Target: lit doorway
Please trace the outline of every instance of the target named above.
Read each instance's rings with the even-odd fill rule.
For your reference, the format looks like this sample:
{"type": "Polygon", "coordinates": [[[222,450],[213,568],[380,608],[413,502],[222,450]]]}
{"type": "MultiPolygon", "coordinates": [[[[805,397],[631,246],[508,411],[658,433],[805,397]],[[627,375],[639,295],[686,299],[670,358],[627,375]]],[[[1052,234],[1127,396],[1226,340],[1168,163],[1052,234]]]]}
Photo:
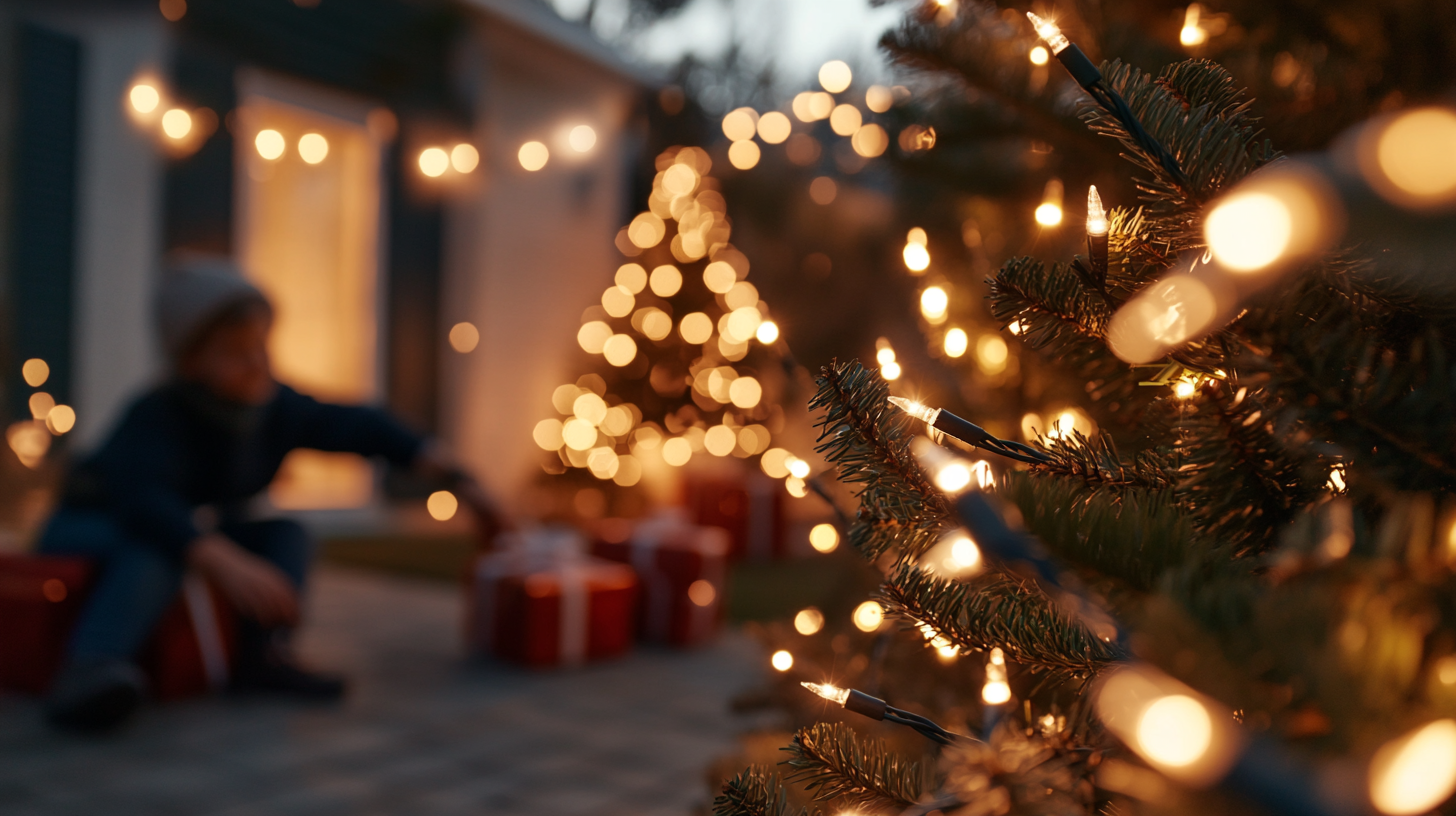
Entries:
{"type": "MultiPolygon", "coordinates": [[[[243,267],[275,303],[277,318],[270,346],[279,380],[322,400],[354,403],[374,401],[379,391],[379,248],[381,145],[367,127],[368,106],[345,96],[250,72],[240,77],[240,106],[233,126],[237,147],[239,257],[243,267]]],[[[361,457],[297,450],[290,455],[269,494],[275,505],[289,510],[358,507],[370,502],[374,487],[373,469],[361,457]]]]}

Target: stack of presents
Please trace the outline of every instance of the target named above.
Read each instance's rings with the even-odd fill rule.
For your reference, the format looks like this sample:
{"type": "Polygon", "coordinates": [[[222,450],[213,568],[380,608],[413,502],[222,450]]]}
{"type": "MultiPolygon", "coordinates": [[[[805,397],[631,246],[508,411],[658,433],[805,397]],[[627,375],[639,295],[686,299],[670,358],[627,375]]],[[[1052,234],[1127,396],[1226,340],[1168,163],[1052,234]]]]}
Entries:
{"type": "MultiPolygon", "coordinates": [[[[745,558],[759,560],[780,556],[785,549],[783,492],[774,481],[690,482],[683,505],[638,520],[607,519],[588,534],[569,527],[529,528],[502,534],[490,549],[477,556],[466,577],[466,642],[471,651],[531,667],[573,666],[624,654],[638,641],[687,648],[713,640],[723,620],[728,562],[745,558]]],[[[43,694],[58,667],[69,632],[89,589],[93,565],[83,559],[0,554],[0,688],[43,694]]],[[[142,660],[159,699],[177,699],[226,686],[232,650],[233,613],[206,581],[189,574],[176,601],[160,623],[142,660]]]]}

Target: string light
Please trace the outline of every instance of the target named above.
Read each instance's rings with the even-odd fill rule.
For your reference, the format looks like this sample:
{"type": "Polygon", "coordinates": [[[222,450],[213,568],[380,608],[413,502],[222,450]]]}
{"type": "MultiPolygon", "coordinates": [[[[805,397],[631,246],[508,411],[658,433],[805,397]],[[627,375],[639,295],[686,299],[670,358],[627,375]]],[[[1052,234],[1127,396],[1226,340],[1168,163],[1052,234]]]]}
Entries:
{"type": "Polygon", "coordinates": [[[1050,57],[1048,50],[1043,45],[1037,45],[1030,49],[1028,56],[1030,62],[1034,65],[1043,66],[1048,64],[1050,57]]]}
{"type": "Polygon", "coordinates": [[[930,264],[930,255],[926,246],[921,242],[908,241],[902,251],[902,255],[906,268],[914,273],[924,272],[930,264]]]}
{"type": "MultiPolygon", "coordinates": [[[[963,530],[957,530],[943,537],[918,559],[919,566],[937,576],[950,580],[963,580],[980,574],[985,567],[980,549],[969,535],[963,530]]],[[[966,484],[970,482],[974,475],[968,467],[965,474],[966,484]]]]}
{"type": "Polygon", "coordinates": [[[427,509],[431,517],[438,521],[446,521],[454,517],[458,509],[458,501],[454,494],[448,491],[441,490],[433,493],[427,498],[427,509]]]}
{"type": "Polygon", "coordinates": [[[1190,3],[1185,12],[1185,19],[1180,32],[1180,41],[1182,45],[1191,49],[1203,44],[1209,39],[1209,33],[1201,24],[1200,20],[1203,8],[1197,3],[1190,3]]]}
{"type": "Polygon", "coordinates": [[[584,124],[574,126],[568,135],[568,144],[576,153],[586,153],[591,151],[597,142],[597,134],[591,126],[584,124]]]}
{"type": "Polygon", "coordinates": [[[1061,32],[1054,22],[1040,17],[1034,13],[1027,11],[1027,16],[1033,25],[1038,35],[1051,48],[1052,54],[1059,55],[1070,46],[1070,42],[1061,32]]]}
{"type": "Polygon", "coordinates": [[[837,549],[839,542],[839,534],[834,525],[827,523],[820,523],[811,528],[808,538],[811,546],[815,551],[822,553],[829,553],[837,549]]]}
{"type": "Polygon", "coordinates": [[[254,140],[254,146],[259,155],[264,159],[270,161],[279,159],[284,153],[286,149],[286,141],[279,131],[272,129],[263,129],[258,132],[254,140]]]}
{"type": "Polygon", "coordinates": [[[852,614],[852,621],[858,630],[869,633],[879,630],[885,618],[885,611],[882,605],[872,600],[867,600],[858,605],[852,614]]]}
{"type": "Polygon", "coordinates": [[[1443,107],[1424,107],[1403,112],[1382,126],[1369,129],[1361,139],[1360,164],[1361,173],[1380,195],[1397,205],[1419,209],[1442,208],[1456,201],[1456,152],[1450,148],[1456,141],[1456,111],[1443,107]]]}
{"type": "Polygon", "coordinates": [[[1378,811],[1389,816],[1412,816],[1432,810],[1449,798],[1456,788],[1456,720],[1442,719],[1430,723],[1387,743],[1379,749],[1372,761],[1369,773],[1370,799],[1378,811]]]}
{"type": "MultiPolygon", "coordinates": [[[[930,407],[914,401],[891,395],[887,400],[904,412],[924,422],[935,431],[949,435],[973,447],[978,447],[1005,457],[1024,462],[1035,463],[1049,461],[1047,454],[1023,444],[997,438],[978,426],[944,409],[930,407]]],[[[934,460],[930,468],[934,473],[960,460],[927,440],[924,440],[929,448],[916,447],[917,457],[923,452],[934,460]]],[[[967,479],[965,487],[971,483],[967,479]]]]}
{"type": "MultiPolygon", "coordinates": [[[[440,178],[449,168],[449,155],[442,147],[428,147],[421,151],[418,157],[418,165],[421,172],[426,176],[432,178],[440,178]]],[[[520,160],[523,167],[529,171],[539,170],[545,163],[544,158],[538,163],[533,163],[534,154],[528,150],[526,146],[522,146],[520,154],[520,160]]]]}
{"type": "Polygon", "coordinates": [[[128,94],[129,103],[134,111],[141,114],[152,113],[161,104],[161,94],[154,85],[145,82],[133,85],[128,94]]]}
{"type": "Polygon", "coordinates": [[[50,374],[50,366],[41,358],[29,358],[22,365],[22,377],[28,386],[35,388],[39,387],[47,381],[50,374]]]}
{"type": "Polygon", "coordinates": [[[1011,698],[1011,692],[1008,681],[1008,677],[1003,650],[995,646],[991,651],[986,667],[986,679],[982,689],[982,701],[989,705],[1001,705],[1007,703],[1011,698]]]}
{"type": "Polygon", "coordinates": [[[780,144],[787,140],[792,132],[792,123],[786,115],[778,111],[769,111],[762,115],[757,122],[757,131],[759,138],[768,144],[780,144]]]}
{"type": "Polygon", "coordinates": [[[1191,275],[1175,274],[1154,283],[1116,312],[1109,324],[1106,339],[1109,347],[1120,359],[1133,364],[1149,363],[1163,356],[1167,350],[1203,333],[1210,328],[1219,310],[1218,300],[1208,284],[1191,275]]]}
{"type": "MultiPolygon", "coordinates": [[[[517,156],[520,166],[528,172],[535,172],[544,168],[548,163],[550,156],[550,152],[547,146],[542,142],[533,140],[523,143],[518,150],[517,156]]],[[[437,148],[431,148],[443,154],[445,152],[437,148]]],[[[423,154],[422,153],[421,164],[423,170],[424,166],[423,154]]],[[[443,166],[439,172],[433,175],[438,175],[443,173],[443,166]]],[[[431,175],[427,169],[427,175],[431,175]]]]}
{"type": "Polygon", "coordinates": [[[832,60],[823,64],[818,73],[818,79],[824,90],[830,93],[839,93],[847,89],[852,81],[852,72],[850,68],[843,60],[832,60]]]}
{"type": "Polygon", "coordinates": [[[989,375],[998,375],[1007,368],[1009,357],[1009,349],[1005,341],[999,336],[992,334],[983,334],[978,339],[976,345],[977,362],[982,371],[989,375]]]}
{"type": "Polygon", "coordinates": [[[56,404],[46,415],[45,422],[48,430],[55,435],[62,435],[73,429],[76,421],[76,412],[70,406],[63,404],[56,404]]]}
{"type": "Polygon", "coordinates": [[[1099,285],[1103,285],[1107,274],[1109,233],[1110,225],[1100,196],[1094,184],[1088,188],[1086,226],[1088,254],[1093,273],[1099,285]]]}
{"type": "Polygon", "coordinates": [[[1232,713],[1151,666],[1138,663],[1115,669],[1104,677],[1094,694],[1097,713],[1104,724],[1149,764],[1176,780],[1195,787],[1203,787],[1218,781],[1226,775],[1242,749],[1243,741],[1234,725],[1232,713]]]}
{"type": "Polygon", "coordinates": [[[776,342],[780,335],[780,331],[776,323],[772,321],[763,321],[758,327],[755,333],[756,340],[765,345],[771,345],[776,342]]]}
{"type": "Polygon", "coordinates": [[[959,328],[952,328],[946,334],[943,341],[943,348],[948,357],[958,358],[964,355],[969,348],[969,338],[965,331],[959,328]]]}
{"type": "Polygon", "coordinates": [[[796,614],[794,621],[795,630],[802,635],[808,636],[818,633],[824,626],[824,616],[817,608],[807,607],[796,614]]]}
{"type": "Polygon", "coordinates": [[[451,166],[459,173],[468,174],[474,171],[479,166],[479,152],[474,146],[468,143],[459,143],[453,147],[450,153],[451,166]]]}
{"type": "Polygon", "coordinates": [[[877,84],[869,87],[866,92],[865,97],[866,106],[872,111],[878,113],[884,113],[890,110],[894,103],[894,97],[892,91],[887,87],[877,84]]]}
{"type": "Polygon", "coordinates": [[[310,132],[300,137],[298,144],[298,153],[305,163],[312,165],[318,164],[325,160],[329,151],[329,145],[327,139],[322,134],[310,132]]]}
{"type": "Polygon", "coordinates": [[[1043,201],[1036,209],[1034,215],[1036,222],[1045,227],[1054,227],[1060,225],[1063,218],[1062,204],[1063,196],[1063,185],[1059,179],[1050,179],[1044,189],[1043,201]]]}
{"type": "Polygon", "coordinates": [[[863,118],[861,113],[854,105],[846,103],[836,106],[832,111],[829,118],[832,131],[841,136],[853,136],[861,127],[863,123],[863,118]]]}
{"type": "Polygon", "coordinates": [[[173,108],[163,115],[161,123],[164,134],[171,139],[179,141],[185,138],[192,132],[193,122],[191,114],[181,108],[173,108]]]}
{"type": "Polygon", "coordinates": [[[847,710],[878,721],[886,721],[910,727],[922,735],[941,745],[948,745],[958,740],[969,739],[948,731],[927,718],[890,706],[883,700],[854,689],[843,689],[831,684],[801,681],[802,686],[819,697],[843,707],[847,710]]]}
{"type": "Polygon", "coordinates": [[[793,667],[794,661],[792,654],[785,650],[778,650],[773,653],[771,657],[771,664],[774,669],[780,672],[786,672],[793,667]]]}
{"type": "Polygon", "coordinates": [[[949,295],[942,286],[931,286],[922,291],[920,299],[920,309],[926,320],[932,323],[940,323],[946,318],[949,302],[949,295]]]}
{"type": "Polygon", "coordinates": [[[56,406],[54,398],[49,394],[45,392],[36,392],[29,397],[28,407],[34,420],[45,420],[47,417],[56,406]]]}

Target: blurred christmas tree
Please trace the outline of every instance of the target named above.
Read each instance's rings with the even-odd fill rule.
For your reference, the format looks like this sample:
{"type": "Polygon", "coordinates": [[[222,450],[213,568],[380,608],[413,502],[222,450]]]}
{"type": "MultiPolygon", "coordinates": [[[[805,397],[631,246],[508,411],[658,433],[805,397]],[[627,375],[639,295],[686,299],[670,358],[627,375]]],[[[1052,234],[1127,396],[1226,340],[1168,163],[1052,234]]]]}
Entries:
{"type": "MultiPolygon", "coordinates": [[[[1070,132],[1070,92],[1084,126],[1117,146],[1135,166],[1132,185],[1107,184],[1112,201],[1142,200],[1142,207],[1089,208],[1082,253],[1068,263],[1012,258],[989,284],[994,323],[1055,362],[1103,423],[1098,436],[1067,421],[1021,445],[919,403],[891,404],[887,380],[854,363],[826,367],[813,406],[822,411],[823,452],[860,498],[848,540],[886,576],[878,594],[848,616],[862,636],[810,616],[795,629],[821,636],[775,652],[782,700],[795,692],[821,722],[799,729],[788,746],[785,773],[755,766],[729,780],[714,808],[721,816],[796,812],[806,792],[846,810],[913,813],[1270,812],[1417,814],[1439,807],[1456,788],[1456,611],[1450,602],[1456,556],[1456,393],[1451,389],[1455,303],[1449,290],[1420,291],[1367,258],[1381,253],[1333,248],[1332,182],[1273,149],[1234,76],[1209,60],[1175,63],[1153,75],[1117,61],[1095,68],[1051,26],[1041,27],[1042,64],[1058,59],[1077,79],[1041,127],[1070,132]],[[979,464],[913,438],[926,424],[997,455],[979,464]]],[[[1371,125],[1349,146],[1370,185],[1415,211],[1456,205],[1456,112],[1434,109],[1371,125]]],[[[984,60],[988,76],[1020,76],[1032,27],[987,6],[955,2],[925,8],[893,41],[898,49],[919,41],[922,60],[973,78],[979,74],[956,60],[984,60]],[[998,52],[977,43],[1019,41],[1018,67],[992,71],[998,52]]],[[[1290,34],[1253,35],[1293,15],[1278,2],[1224,19],[1183,10],[1183,43],[1204,48],[1234,36],[1254,55],[1293,47],[1290,34]]],[[[1321,144],[1342,127],[1420,90],[1421,82],[1389,85],[1371,71],[1362,97],[1339,99],[1294,144],[1321,144]]],[[[1341,30],[1366,12],[1337,4],[1308,11],[1308,31],[1341,30]]],[[[1338,88],[1380,46],[1326,50],[1338,88]]],[[[1415,62],[1440,59],[1424,34],[1411,34],[1415,62]]],[[[923,233],[907,241],[906,265],[922,265],[914,245],[936,254],[923,233]]],[[[1368,39],[1402,30],[1403,8],[1368,39]]],[[[949,306],[932,295],[924,316],[936,320],[949,306]]],[[[1450,28],[1450,12],[1429,8],[1430,20],[1450,28]]],[[[1314,78],[1309,105],[1324,99],[1314,78]]]]}

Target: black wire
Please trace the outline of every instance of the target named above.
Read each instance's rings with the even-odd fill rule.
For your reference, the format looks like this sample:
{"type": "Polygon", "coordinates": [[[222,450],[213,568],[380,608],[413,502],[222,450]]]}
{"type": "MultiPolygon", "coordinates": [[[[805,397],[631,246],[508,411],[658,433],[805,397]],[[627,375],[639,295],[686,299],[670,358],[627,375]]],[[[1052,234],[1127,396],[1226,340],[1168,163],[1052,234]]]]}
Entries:
{"type": "Polygon", "coordinates": [[[1155,158],[1172,178],[1189,193],[1193,192],[1192,184],[1174,156],[1146,130],[1123,98],[1114,90],[1098,81],[1085,88],[1104,110],[1119,120],[1132,138],[1143,150],[1155,158]]]}

